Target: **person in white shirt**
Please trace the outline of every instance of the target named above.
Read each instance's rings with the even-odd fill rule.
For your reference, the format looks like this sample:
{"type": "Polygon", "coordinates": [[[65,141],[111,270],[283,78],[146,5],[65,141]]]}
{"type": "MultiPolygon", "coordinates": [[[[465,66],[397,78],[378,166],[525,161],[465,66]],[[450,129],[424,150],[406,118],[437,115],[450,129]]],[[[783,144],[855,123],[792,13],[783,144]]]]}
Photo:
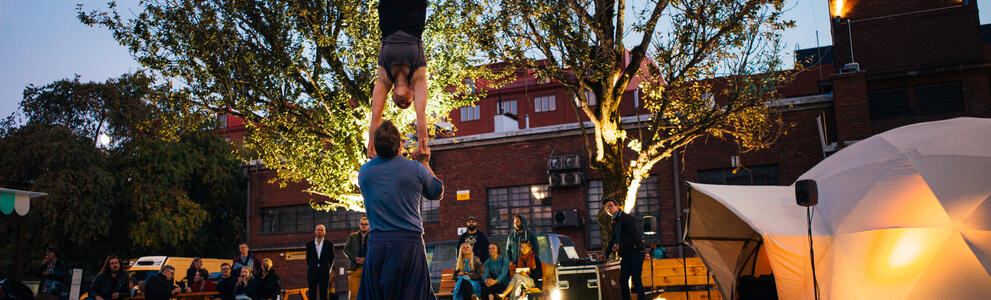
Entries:
{"type": "Polygon", "coordinates": [[[317,225],[315,228],[315,239],[307,243],[306,248],[307,278],[310,294],[309,299],[318,300],[325,300],[329,299],[329,294],[328,287],[330,280],[330,274],[334,258],[334,253],[333,244],[325,240],[326,231],[324,225],[317,225]]]}

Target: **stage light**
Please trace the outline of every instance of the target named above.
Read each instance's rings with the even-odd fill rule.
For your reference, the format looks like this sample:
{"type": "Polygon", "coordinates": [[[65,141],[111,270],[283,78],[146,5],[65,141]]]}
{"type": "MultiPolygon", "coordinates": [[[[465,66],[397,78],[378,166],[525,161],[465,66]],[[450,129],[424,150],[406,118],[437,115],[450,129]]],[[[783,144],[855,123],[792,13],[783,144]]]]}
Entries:
{"type": "Polygon", "coordinates": [[[560,289],[554,289],[551,293],[551,300],[560,300],[562,299],[562,295],[560,289]]]}
{"type": "Polygon", "coordinates": [[[833,4],[833,16],[838,17],[842,17],[843,15],[845,3],[847,1],[843,0],[835,0],[833,4]]]}

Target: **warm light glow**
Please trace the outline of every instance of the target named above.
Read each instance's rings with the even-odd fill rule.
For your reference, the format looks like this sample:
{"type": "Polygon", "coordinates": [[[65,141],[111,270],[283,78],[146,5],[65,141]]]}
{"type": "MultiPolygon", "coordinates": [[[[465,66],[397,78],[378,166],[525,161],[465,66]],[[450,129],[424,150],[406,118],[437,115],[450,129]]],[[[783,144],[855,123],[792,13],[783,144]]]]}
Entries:
{"type": "Polygon", "coordinates": [[[845,0],[835,0],[833,4],[833,16],[838,17],[842,17],[843,15],[843,11],[845,4],[845,0]]]}
{"type": "Polygon", "coordinates": [[[631,213],[635,207],[637,198],[637,192],[639,188],[641,181],[640,176],[634,176],[634,179],[632,180],[628,189],[624,206],[624,212],[631,213]]]}
{"type": "Polygon", "coordinates": [[[887,262],[890,268],[895,269],[901,268],[910,265],[920,258],[925,246],[923,236],[914,232],[903,232],[892,248],[887,260],[887,262]]]}
{"type": "Polygon", "coordinates": [[[551,293],[551,300],[560,300],[562,299],[562,295],[560,289],[554,289],[551,293]]]}
{"type": "Polygon", "coordinates": [[[110,137],[107,135],[103,133],[100,133],[98,137],[98,143],[103,146],[105,147],[109,145],[111,141],[110,137]]]}

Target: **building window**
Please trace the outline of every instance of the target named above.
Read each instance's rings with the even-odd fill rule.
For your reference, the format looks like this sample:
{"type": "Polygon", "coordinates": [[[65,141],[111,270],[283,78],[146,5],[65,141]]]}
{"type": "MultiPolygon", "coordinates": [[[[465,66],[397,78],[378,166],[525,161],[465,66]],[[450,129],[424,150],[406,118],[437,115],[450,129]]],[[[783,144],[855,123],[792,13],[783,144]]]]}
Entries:
{"type": "Polygon", "coordinates": [[[461,121],[463,122],[476,120],[480,120],[480,107],[477,105],[473,106],[463,107],[459,110],[461,110],[461,121]]]}
{"type": "Polygon", "coordinates": [[[961,85],[960,82],[945,82],[936,84],[920,85],[915,87],[915,94],[917,113],[921,115],[960,112],[964,111],[964,104],[961,85]]]}
{"type": "Polygon", "coordinates": [[[912,113],[908,103],[908,93],[906,88],[893,88],[889,89],[885,89],[868,91],[867,95],[869,103],[870,118],[874,119],[883,119],[888,118],[909,116],[912,113]]]}
{"type": "Polygon", "coordinates": [[[488,236],[508,235],[513,227],[513,216],[522,214],[527,220],[527,228],[536,233],[546,233],[552,231],[552,212],[549,200],[551,195],[548,184],[530,185],[500,188],[492,188],[487,190],[488,207],[489,207],[488,236]]]}
{"type": "Polygon", "coordinates": [[[504,101],[497,101],[497,114],[502,114],[509,113],[513,115],[517,115],[517,100],[508,100],[504,101]]]}
{"type": "Polygon", "coordinates": [[[548,95],[544,96],[534,97],[534,108],[535,112],[541,112],[552,111],[556,110],[556,99],[555,95],[548,95]]]}
{"type": "Polygon", "coordinates": [[[224,114],[219,114],[218,117],[218,125],[220,129],[227,128],[228,128],[228,115],[224,114]]]}
{"type": "Polygon", "coordinates": [[[588,106],[595,106],[597,102],[596,100],[597,100],[595,95],[592,91],[588,90],[587,89],[584,93],[586,100],[587,98],[588,106]]]}
{"type": "Polygon", "coordinates": [[[421,196],[421,218],[424,223],[435,223],[440,221],[439,212],[440,201],[429,200],[421,196]]]}
{"type": "Polygon", "coordinates": [[[360,218],[364,216],[364,213],[339,209],[335,211],[328,212],[315,210],[308,205],[296,205],[289,206],[266,208],[262,208],[259,212],[261,216],[261,228],[260,232],[263,234],[282,233],[300,233],[311,232],[316,225],[322,224],[326,227],[328,231],[347,230],[356,230],[360,218]]]}
{"type": "Polygon", "coordinates": [[[640,101],[640,96],[639,89],[635,89],[633,93],[634,108],[638,108],[641,106],[640,101]]]}
{"type": "MultiPolygon", "coordinates": [[[[637,201],[633,211],[629,213],[638,219],[647,215],[654,216],[656,221],[660,222],[660,206],[657,176],[652,176],[642,180],[637,191],[637,201]]],[[[586,194],[589,208],[588,245],[588,249],[601,249],[603,241],[600,229],[597,223],[597,215],[602,208],[601,203],[603,191],[602,180],[590,180],[586,194]]]]}
{"type": "Polygon", "coordinates": [[[765,165],[763,166],[755,166],[747,168],[741,168],[734,173],[734,168],[719,169],[699,171],[699,182],[709,184],[746,185],[779,185],[778,179],[779,169],[777,165],[765,165]]]}

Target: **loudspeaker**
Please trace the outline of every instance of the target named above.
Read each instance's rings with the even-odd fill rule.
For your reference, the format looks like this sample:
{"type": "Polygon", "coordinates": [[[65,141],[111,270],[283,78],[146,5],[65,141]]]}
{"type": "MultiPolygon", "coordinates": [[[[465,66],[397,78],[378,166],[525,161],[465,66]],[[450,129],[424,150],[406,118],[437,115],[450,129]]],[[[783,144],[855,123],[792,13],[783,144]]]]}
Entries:
{"type": "Polygon", "coordinates": [[[565,210],[559,210],[554,213],[554,227],[557,228],[580,227],[583,223],[583,220],[578,210],[579,209],[569,209],[565,210]]]}
{"type": "Polygon", "coordinates": [[[818,196],[817,185],[815,181],[810,179],[800,180],[795,183],[795,193],[796,201],[799,206],[808,206],[817,205],[818,201],[818,196]]]}
{"type": "Polygon", "coordinates": [[[652,235],[656,234],[657,230],[656,219],[652,216],[646,216],[642,217],[642,226],[641,226],[644,235],[652,235]]]}

